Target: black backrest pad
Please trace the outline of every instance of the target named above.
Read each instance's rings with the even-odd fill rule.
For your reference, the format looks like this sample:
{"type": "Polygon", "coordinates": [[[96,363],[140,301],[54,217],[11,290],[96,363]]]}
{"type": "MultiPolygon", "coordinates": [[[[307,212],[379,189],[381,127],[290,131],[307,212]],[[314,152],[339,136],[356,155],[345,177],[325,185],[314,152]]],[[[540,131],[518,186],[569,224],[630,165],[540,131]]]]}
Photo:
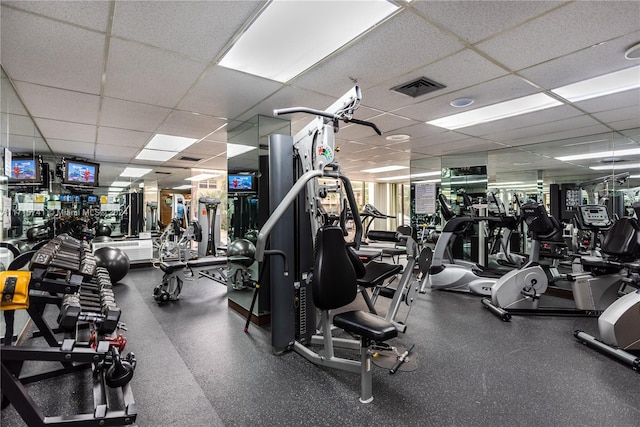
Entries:
{"type": "Polygon", "coordinates": [[[329,226],[319,228],[316,236],[314,268],[312,282],[312,289],[314,304],[321,310],[335,309],[351,303],[355,299],[357,292],[357,280],[356,273],[345,243],[342,231],[339,227],[329,226]]]}
{"type": "Polygon", "coordinates": [[[636,251],[640,250],[638,240],[639,227],[637,221],[631,218],[623,217],[618,220],[606,234],[601,248],[604,253],[615,256],[620,256],[631,257],[635,255],[636,251]]]}
{"type": "Polygon", "coordinates": [[[556,231],[557,231],[557,226],[548,215],[543,205],[535,202],[528,202],[522,206],[521,210],[524,220],[527,224],[530,231],[536,235],[541,236],[548,235],[556,231]]]}

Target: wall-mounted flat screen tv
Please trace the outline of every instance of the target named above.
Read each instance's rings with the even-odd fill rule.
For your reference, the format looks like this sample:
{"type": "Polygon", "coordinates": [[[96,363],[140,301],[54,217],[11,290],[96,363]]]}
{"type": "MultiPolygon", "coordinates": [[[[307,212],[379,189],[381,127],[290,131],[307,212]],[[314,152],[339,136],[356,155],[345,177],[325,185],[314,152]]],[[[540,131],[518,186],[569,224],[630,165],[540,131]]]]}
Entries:
{"type": "Polygon", "coordinates": [[[30,185],[42,185],[42,161],[40,155],[34,156],[13,156],[11,161],[9,182],[13,184],[30,185]]]}
{"type": "Polygon", "coordinates": [[[63,181],[64,184],[95,187],[99,186],[99,164],[83,161],[65,159],[65,171],[63,181]]]}
{"type": "Polygon", "coordinates": [[[228,191],[232,192],[237,191],[255,191],[255,175],[228,175],[228,191]]]}

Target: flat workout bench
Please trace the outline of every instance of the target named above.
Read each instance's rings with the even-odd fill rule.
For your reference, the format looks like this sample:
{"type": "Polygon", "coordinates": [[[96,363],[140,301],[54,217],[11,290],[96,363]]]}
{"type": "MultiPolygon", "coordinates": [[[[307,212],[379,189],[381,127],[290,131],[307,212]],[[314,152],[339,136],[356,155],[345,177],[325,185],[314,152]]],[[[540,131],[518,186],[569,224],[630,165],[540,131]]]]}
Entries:
{"type": "Polygon", "coordinates": [[[226,285],[223,275],[219,271],[222,266],[226,267],[228,258],[212,256],[186,261],[165,261],[160,263],[160,269],[165,273],[162,280],[162,283],[154,288],[154,299],[161,304],[170,301],[174,301],[178,299],[182,289],[185,271],[189,271],[192,277],[197,271],[200,277],[205,277],[226,285]],[[214,267],[218,270],[218,274],[212,274],[206,270],[214,267]]]}

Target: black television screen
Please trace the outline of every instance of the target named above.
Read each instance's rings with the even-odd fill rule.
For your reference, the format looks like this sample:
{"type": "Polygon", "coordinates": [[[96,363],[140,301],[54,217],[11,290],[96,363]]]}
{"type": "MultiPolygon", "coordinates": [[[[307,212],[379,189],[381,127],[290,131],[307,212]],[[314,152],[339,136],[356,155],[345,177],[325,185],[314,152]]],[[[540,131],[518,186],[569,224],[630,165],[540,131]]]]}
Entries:
{"type": "Polygon", "coordinates": [[[254,175],[228,175],[228,191],[254,191],[254,175]]]}
{"type": "Polygon", "coordinates": [[[9,179],[11,183],[30,184],[42,184],[41,172],[42,164],[39,156],[29,156],[27,157],[13,157],[11,161],[11,167],[9,179]]]}
{"type": "Polygon", "coordinates": [[[98,186],[99,165],[94,163],[72,160],[66,160],[65,168],[64,181],[65,184],[96,187],[98,186]]]}

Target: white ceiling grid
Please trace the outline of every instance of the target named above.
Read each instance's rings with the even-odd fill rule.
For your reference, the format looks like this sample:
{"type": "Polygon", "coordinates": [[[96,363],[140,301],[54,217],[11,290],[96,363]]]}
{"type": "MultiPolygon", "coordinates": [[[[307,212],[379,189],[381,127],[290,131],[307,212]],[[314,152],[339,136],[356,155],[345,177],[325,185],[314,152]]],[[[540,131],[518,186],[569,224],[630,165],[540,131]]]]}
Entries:
{"type": "MultiPolygon", "coordinates": [[[[400,8],[400,12],[285,84],[219,67],[216,63],[267,2],[263,1],[2,1],[0,60],[55,155],[77,155],[101,162],[101,182],[108,186],[128,164],[150,165],[170,175],[153,175],[163,187],[183,184],[191,167],[225,168],[226,126],[259,114],[271,115],[274,108],[301,106],[325,108],[357,82],[363,90],[363,104],[355,118],[372,120],[386,133],[409,134],[410,141],[388,141],[368,128],[354,125],[343,126],[338,134],[343,168],[353,179],[372,178],[359,170],[392,164],[407,164],[411,158],[490,150],[640,127],[640,90],[634,90],[452,131],[425,124],[428,120],[552,89],[556,87],[637,65],[622,56],[628,47],[640,41],[640,1],[394,1],[400,8]],[[144,145],[156,132],[206,139],[164,163],[134,160],[144,145]],[[422,76],[444,84],[445,88],[414,99],[389,90],[393,87],[422,76]],[[455,109],[448,104],[457,97],[474,97],[475,103],[464,109],[455,109]],[[179,161],[182,156],[203,159],[196,162],[179,161]]],[[[20,134],[20,124],[12,126],[11,147],[26,150],[33,148],[33,137],[20,134]]],[[[297,113],[287,117],[294,133],[305,126],[311,118],[297,113]]],[[[549,161],[530,166],[563,169],[561,162],[549,161]]],[[[545,157],[530,155],[539,163],[545,157]]]]}

